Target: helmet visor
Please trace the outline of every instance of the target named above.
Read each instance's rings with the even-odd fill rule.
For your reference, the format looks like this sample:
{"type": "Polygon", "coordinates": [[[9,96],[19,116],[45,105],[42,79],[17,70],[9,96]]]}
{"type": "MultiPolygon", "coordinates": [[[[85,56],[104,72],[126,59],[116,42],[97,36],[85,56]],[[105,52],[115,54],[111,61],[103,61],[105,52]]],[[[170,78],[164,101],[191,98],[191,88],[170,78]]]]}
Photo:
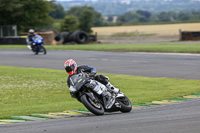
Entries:
{"type": "Polygon", "coordinates": [[[74,64],[70,66],[68,66],[66,67],[66,71],[69,72],[73,71],[75,68],[74,64]]]}

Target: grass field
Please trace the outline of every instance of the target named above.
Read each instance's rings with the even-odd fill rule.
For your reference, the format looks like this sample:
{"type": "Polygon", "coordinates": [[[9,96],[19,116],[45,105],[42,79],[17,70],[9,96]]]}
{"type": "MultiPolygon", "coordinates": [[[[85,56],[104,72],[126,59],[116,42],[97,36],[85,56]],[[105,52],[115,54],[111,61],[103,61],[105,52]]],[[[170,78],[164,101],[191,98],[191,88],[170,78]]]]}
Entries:
{"type": "MultiPolygon", "coordinates": [[[[67,77],[68,76],[64,70],[58,70],[35,68],[9,67],[10,66],[0,66],[0,118],[7,118],[14,115],[29,115],[35,113],[39,113],[58,112],[60,111],[85,108],[84,106],[75,99],[72,99],[69,93],[66,81],[67,77]]],[[[135,76],[127,75],[105,74],[110,77],[111,82],[129,97],[132,103],[142,103],[149,102],[155,100],[160,100],[165,99],[176,98],[196,92],[200,92],[200,80],[167,79],[169,78],[154,78],[135,76]]]]}
{"type": "MultiPolygon", "coordinates": [[[[147,52],[162,52],[181,53],[200,53],[200,44],[198,43],[187,43],[183,44],[169,43],[157,43],[155,44],[96,44],[78,45],[56,45],[58,46],[52,45],[45,45],[45,48],[48,50],[87,50],[104,51],[128,51],[147,52]]],[[[0,49],[27,49],[26,45],[0,45],[0,49]]]]}
{"type": "Polygon", "coordinates": [[[185,23],[181,24],[171,24],[153,25],[148,25],[130,26],[122,26],[104,27],[93,27],[92,29],[94,33],[97,32],[99,36],[107,35],[111,35],[117,33],[134,32],[140,32],[144,34],[149,34],[166,35],[179,35],[179,29],[181,29],[183,31],[200,31],[200,23],[185,23]]]}

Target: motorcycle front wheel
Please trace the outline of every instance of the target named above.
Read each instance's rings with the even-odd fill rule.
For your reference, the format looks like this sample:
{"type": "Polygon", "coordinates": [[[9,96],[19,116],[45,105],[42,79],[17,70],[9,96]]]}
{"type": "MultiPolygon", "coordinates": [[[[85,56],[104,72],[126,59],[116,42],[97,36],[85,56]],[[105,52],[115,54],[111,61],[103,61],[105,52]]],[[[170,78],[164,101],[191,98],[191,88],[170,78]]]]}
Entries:
{"type": "Polygon", "coordinates": [[[93,101],[90,97],[86,95],[82,95],[80,99],[84,106],[91,112],[96,115],[103,115],[104,113],[104,109],[102,105],[99,101],[98,98],[96,102],[93,101]]]}
{"type": "Polygon", "coordinates": [[[46,54],[47,52],[45,48],[43,47],[42,46],[43,50],[43,53],[46,54]]]}
{"type": "Polygon", "coordinates": [[[41,52],[45,55],[47,52],[45,48],[43,47],[45,46],[39,46],[39,52],[41,52]]]}
{"type": "Polygon", "coordinates": [[[129,99],[125,96],[126,97],[117,98],[116,100],[119,102],[121,106],[120,111],[124,113],[130,112],[132,109],[132,104],[129,99]]]}
{"type": "Polygon", "coordinates": [[[38,55],[40,49],[38,48],[40,47],[36,47],[34,53],[35,51],[35,55],[38,55]]]}

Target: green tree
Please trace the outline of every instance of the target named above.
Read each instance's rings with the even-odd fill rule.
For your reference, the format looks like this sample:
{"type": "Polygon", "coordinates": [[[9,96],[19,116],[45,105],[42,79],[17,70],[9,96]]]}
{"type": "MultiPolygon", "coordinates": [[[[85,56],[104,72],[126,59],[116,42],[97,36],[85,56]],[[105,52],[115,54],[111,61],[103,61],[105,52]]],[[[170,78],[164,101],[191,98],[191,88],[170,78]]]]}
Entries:
{"type": "Polygon", "coordinates": [[[93,9],[94,13],[93,26],[94,27],[103,26],[104,22],[104,20],[101,14],[102,13],[97,12],[94,10],[93,9]]]}
{"type": "Polygon", "coordinates": [[[167,22],[176,21],[178,16],[176,12],[172,11],[167,11],[169,12],[161,12],[156,16],[158,17],[160,22],[167,22]]]}
{"type": "Polygon", "coordinates": [[[23,14],[22,9],[24,5],[24,4],[19,1],[21,0],[11,0],[13,1],[5,0],[0,0],[0,25],[4,25],[15,24],[18,19],[15,19],[19,16],[23,14]]]}
{"type": "Polygon", "coordinates": [[[91,28],[93,23],[94,12],[88,9],[84,9],[80,14],[79,20],[80,22],[80,29],[86,32],[91,33],[92,32],[91,28]]]}
{"type": "Polygon", "coordinates": [[[50,16],[55,19],[63,19],[65,16],[65,12],[63,6],[60,4],[54,4],[53,7],[54,10],[49,13],[50,16]]]}
{"type": "Polygon", "coordinates": [[[151,13],[147,11],[139,10],[135,13],[137,13],[143,16],[148,19],[149,18],[151,17],[151,13]]]}
{"type": "Polygon", "coordinates": [[[190,20],[190,18],[192,14],[187,13],[183,12],[180,12],[178,16],[178,19],[182,21],[186,21],[190,20]]]}
{"type": "Polygon", "coordinates": [[[159,20],[159,19],[156,14],[155,14],[151,15],[151,16],[149,20],[149,22],[158,22],[159,20]]]}
{"type": "Polygon", "coordinates": [[[49,16],[49,12],[51,9],[52,5],[52,1],[40,0],[11,0],[13,1],[7,0],[0,0],[0,25],[17,25],[19,30],[27,30],[30,28],[38,28],[42,26],[49,26],[53,23],[53,19],[49,16]]]}
{"type": "Polygon", "coordinates": [[[81,11],[85,8],[89,8],[87,6],[84,6],[80,7],[72,7],[65,13],[68,15],[73,15],[78,17],[79,16],[80,16],[81,11]]]}
{"type": "Polygon", "coordinates": [[[142,16],[139,14],[133,11],[130,11],[126,13],[120,16],[119,15],[118,21],[122,22],[123,23],[130,23],[131,21],[131,23],[140,21],[140,20],[144,19],[144,16],[142,16]]]}
{"type": "Polygon", "coordinates": [[[98,12],[94,10],[94,8],[86,6],[81,6],[83,7],[75,7],[69,8],[71,9],[67,11],[66,14],[69,15],[73,15],[77,17],[79,20],[81,24],[80,17],[81,13],[85,10],[91,10],[89,11],[93,12],[93,18],[92,22],[93,20],[92,26],[96,27],[97,26],[102,26],[104,22],[103,18],[101,14],[101,13],[98,12]]]}
{"type": "Polygon", "coordinates": [[[79,29],[79,22],[77,18],[73,15],[68,15],[70,16],[66,16],[61,22],[61,31],[65,31],[72,32],[79,29]]]}
{"type": "Polygon", "coordinates": [[[165,12],[161,12],[158,16],[159,20],[162,22],[170,22],[171,20],[171,15],[169,13],[165,12]]]}

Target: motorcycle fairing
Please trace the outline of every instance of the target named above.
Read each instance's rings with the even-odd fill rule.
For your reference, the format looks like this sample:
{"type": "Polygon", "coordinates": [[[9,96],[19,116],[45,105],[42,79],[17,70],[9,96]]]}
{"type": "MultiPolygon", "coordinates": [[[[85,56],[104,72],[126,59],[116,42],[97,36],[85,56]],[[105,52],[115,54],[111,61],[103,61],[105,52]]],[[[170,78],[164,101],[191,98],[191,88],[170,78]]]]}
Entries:
{"type": "Polygon", "coordinates": [[[82,77],[82,74],[76,74],[70,77],[70,85],[74,86],[74,87],[78,92],[87,81],[88,83],[88,79],[86,77],[82,77]]]}

